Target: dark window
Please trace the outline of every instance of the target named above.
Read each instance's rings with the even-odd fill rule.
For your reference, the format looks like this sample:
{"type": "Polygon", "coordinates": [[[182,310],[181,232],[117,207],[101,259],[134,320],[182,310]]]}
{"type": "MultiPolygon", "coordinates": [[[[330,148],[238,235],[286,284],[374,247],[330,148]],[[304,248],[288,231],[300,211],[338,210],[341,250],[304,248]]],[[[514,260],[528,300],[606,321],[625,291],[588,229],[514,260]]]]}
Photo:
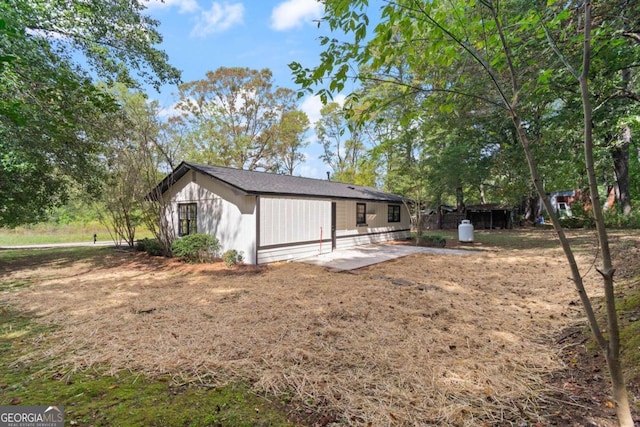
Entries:
{"type": "Polygon", "coordinates": [[[366,204],[364,203],[357,203],[356,206],[356,225],[366,225],[366,204]]]}
{"type": "Polygon", "coordinates": [[[188,204],[178,204],[178,235],[182,236],[195,233],[197,232],[197,203],[190,203],[188,204]]]}
{"type": "Polygon", "coordinates": [[[399,222],[401,221],[400,216],[400,206],[398,205],[388,205],[388,222],[399,222]]]}

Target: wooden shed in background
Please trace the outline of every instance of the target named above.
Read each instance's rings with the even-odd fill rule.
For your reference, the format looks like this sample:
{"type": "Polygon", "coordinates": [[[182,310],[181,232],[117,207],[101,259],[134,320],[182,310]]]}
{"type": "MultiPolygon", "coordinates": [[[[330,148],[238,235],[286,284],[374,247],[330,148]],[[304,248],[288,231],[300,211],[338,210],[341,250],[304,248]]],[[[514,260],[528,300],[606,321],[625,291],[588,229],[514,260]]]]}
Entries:
{"type": "Polygon", "coordinates": [[[422,229],[456,229],[463,219],[470,220],[475,229],[505,229],[513,227],[513,209],[507,206],[498,204],[479,204],[477,205],[469,205],[461,212],[450,206],[442,206],[437,210],[424,210],[422,216],[422,229]]]}
{"type": "Polygon", "coordinates": [[[466,207],[466,219],[470,220],[475,229],[509,229],[513,227],[513,210],[509,207],[498,204],[480,204],[478,205],[470,205],[466,207]]]}

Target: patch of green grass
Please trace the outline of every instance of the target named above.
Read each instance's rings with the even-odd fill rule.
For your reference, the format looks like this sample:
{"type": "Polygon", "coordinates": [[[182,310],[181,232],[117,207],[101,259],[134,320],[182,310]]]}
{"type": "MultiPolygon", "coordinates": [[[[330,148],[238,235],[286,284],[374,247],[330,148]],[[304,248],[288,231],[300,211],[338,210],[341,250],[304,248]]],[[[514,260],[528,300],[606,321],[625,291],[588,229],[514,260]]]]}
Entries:
{"type": "MultiPolygon", "coordinates": [[[[423,231],[422,236],[432,236],[444,238],[444,239],[449,240],[455,239],[458,236],[457,231],[449,230],[427,230],[423,231]]],[[[418,235],[414,232],[411,233],[413,239],[414,238],[418,235]]]]}
{"type": "Polygon", "coordinates": [[[199,386],[177,386],[168,379],[152,379],[137,375],[133,372],[120,372],[116,376],[93,370],[78,372],[61,372],[52,370],[46,362],[26,365],[14,362],[17,357],[30,351],[35,335],[45,339],[49,329],[34,324],[28,315],[17,313],[7,308],[0,308],[0,405],[45,405],[56,404],[65,406],[65,423],[82,426],[121,426],[126,425],[151,426],[294,426],[281,411],[267,400],[254,394],[247,385],[239,383],[217,388],[207,388],[199,386]]]}
{"type": "MultiPolygon", "coordinates": [[[[640,380],[640,289],[636,286],[627,292],[618,300],[617,305],[619,316],[621,320],[620,325],[621,355],[625,369],[628,381],[636,381],[640,380]]],[[[637,279],[635,283],[640,283],[637,279]]]]}
{"type": "Polygon", "coordinates": [[[67,375],[45,372],[34,375],[31,371],[19,371],[5,379],[10,385],[0,393],[0,401],[5,406],[18,397],[21,405],[42,405],[57,404],[65,406],[65,420],[80,425],[105,426],[214,426],[218,425],[233,426],[293,426],[284,416],[270,406],[269,402],[253,394],[247,386],[240,384],[211,389],[195,386],[176,387],[168,381],[151,380],[124,371],[115,376],[105,375],[98,372],[84,372],[67,375]]]}
{"type": "Polygon", "coordinates": [[[30,280],[14,279],[12,280],[8,280],[0,282],[0,291],[13,291],[30,286],[32,284],[30,280]]]}
{"type": "Polygon", "coordinates": [[[423,233],[420,237],[419,241],[421,246],[438,247],[446,247],[447,237],[440,233],[423,233]]]}
{"type": "Polygon", "coordinates": [[[506,249],[512,249],[549,248],[560,247],[555,233],[551,230],[536,229],[524,232],[521,230],[476,230],[474,233],[474,241],[486,246],[494,246],[506,249]]]}
{"type": "Polygon", "coordinates": [[[99,240],[110,240],[109,234],[105,227],[98,224],[86,226],[79,224],[75,225],[53,226],[45,226],[20,227],[13,229],[8,229],[0,228],[0,245],[5,246],[36,244],[61,243],[92,242],[94,233],[98,236],[99,240]]]}
{"type": "Polygon", "coordinates": [[[55,262],[61,264],[78,261],[97,256],[106,256],[113,251],[111,248],[98,246],[87,246],[83,247],[32,249],[14,249],[0,250],[0,263],[16,263],[37,265],[49,262],[55,262]]]}
{"type": "MultiPolygon", "coordinates": [[[[558,243],[554,230],[545,230],[541,228],[537,228],[529,231],[520,229],[508,230],[474,230],[474,244],[480,246],[498,247],[506,249],[526,249],[538,247],[543,248],[559,247],[558,243]]],[[[423,233],[427,238],[439,240],[444,239],[448,242],[459,242],[459,237],[458,230],[430,230],[423,233]]],[[[469,246],[470,250],[474,247],[469,246]]]]}
{"type": "MultiPolygon", "coordinates": [[[[27,227],[20,227],[13,229],[8,229],[0,228],[0,246],[9,246],[39,244],[89,242],[93,242],[93,235],[96,234],[99,241],[111,241],[112,239],[107,229],[99,223],[86,224],[53,225],[46,224],[27,227]]],[[[152,232],[141,228],[136,233],[136,239],[152,237],[152,232]]]]}

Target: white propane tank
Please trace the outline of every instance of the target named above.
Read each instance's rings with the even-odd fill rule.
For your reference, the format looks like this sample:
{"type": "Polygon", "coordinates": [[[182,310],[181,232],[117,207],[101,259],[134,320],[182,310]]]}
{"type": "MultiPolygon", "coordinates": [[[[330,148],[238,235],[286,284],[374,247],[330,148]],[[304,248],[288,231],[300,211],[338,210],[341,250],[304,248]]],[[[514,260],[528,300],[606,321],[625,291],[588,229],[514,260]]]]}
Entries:
{"type": "Polygon", "coordinates": [[[473,242],[474,238],[474,228],[470,221],[471,220],[462,220],[458,227],[459,241],[462,242],[473,242]]]}

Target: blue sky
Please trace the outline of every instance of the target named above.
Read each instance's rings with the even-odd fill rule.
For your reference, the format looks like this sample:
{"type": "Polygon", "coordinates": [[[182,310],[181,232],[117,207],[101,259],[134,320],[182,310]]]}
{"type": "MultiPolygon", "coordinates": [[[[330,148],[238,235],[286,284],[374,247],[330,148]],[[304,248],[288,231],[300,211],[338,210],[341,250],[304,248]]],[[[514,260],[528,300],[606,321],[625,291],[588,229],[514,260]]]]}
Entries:
{"type": "MultiPolygon", "coordinates": [[[[169,56],[170,64],[182,70],[183,82],[203,79],[206,72],[221,67],[246,67],[254,69],[269,68],[273,73],[275,86],[297,89],[288,66],[289,62],[296,61],[306,66],[315,66],[318,62],[321,49],[318,39],[324,28],[318,29],[317,20],[323,15],[323,6],[315,0],[231,0],[227,1],[193,0],[149,0],[147,13],[160,22],[159,30],[164,39],[161,47],[169,56]]],[[[322,151],[311,131],[308,137],[311,143],[305,151],[307,161],[295,169],[295,175],[317,178],[326,178],[326,171],[330,169],[318,159],[322,151]]],[[[159,101],[168,111],[176,100],[176,87],[164,87],[160,94],[150,89],[149,96],[159,101]]],[[[312,123],[318,119],[321,106],[319,99],[310,96],[300,100],[300,108],[307,113],[312,123]]],[[[344,99],[340,94],[335,100],[344,99]]]]}

